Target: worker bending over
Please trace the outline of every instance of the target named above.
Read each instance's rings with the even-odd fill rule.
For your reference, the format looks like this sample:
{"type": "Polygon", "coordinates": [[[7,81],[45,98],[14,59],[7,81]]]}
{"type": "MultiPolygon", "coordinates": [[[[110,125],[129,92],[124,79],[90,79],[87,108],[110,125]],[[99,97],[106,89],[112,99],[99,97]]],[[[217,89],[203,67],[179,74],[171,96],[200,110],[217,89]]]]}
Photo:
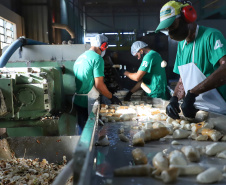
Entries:
{"type": "Polygon", "coordinates": [[[226,41],[222,34],[219,30],[212,28],[197,25],[195,21],[197,17],[195,9],[190,4],[174,1],[170,1],[161,8],[160,15],[160,23],[156,30],[158,32],[163,29],[167,29],[171,39],[179,41],[177,51],[176,59],[174,67],[174,72],[180,75],[180,79],[175,88],[173,96],[170,100],[169,104],[166,108],[166,112],[172,119],[179,119],[180,108],[179,107],[178,100],[184,98],[181,107],[183,113],[185,117],[194,118],[198,110],[199,109],[226,114],[226,41]]]}
{"type": "Polygon", "coordinates": [[[91,110],[88,111],[88,107],[90,108],[98,97],[99,93],[110,99],[112,104],[121,104],[121,101],[117,97],[113,96],[106,86],[104,82],[104,61],[102,57],[105,55],[106,50],[108,46],[108,38],[102,34],[98,34],[91,43],[91,48],[80,55],[74,64],[73,69],[75,77],[76,89],[76,93],[74,98],[74,102],[78,117],[79,133],[80,135],[82,131],[88,118],[88,116],[91,110]]]}
{"type": "Polygon", "coordinates": [[[136,57],[137,57],[138,60],[142,60],[142,62],[137,72],[135,73],[131,73],[127,71],[124,72],[124,75],[133,80],[138,82],[127,94],[124,99],[125,101],[129,101],[131,98],[132,94],[139,90],[141,88],[141,84],[142,82],[148,86],[151,91],[150,93],[146,93],[148,97],[157,98],[161,98],[167,100],[171,99],[170,98],[170,94],[167,87],[167,81],[166,76],[165,69],[161,67],[162,58],[161,58],[160,54],[155,51],[150,49],[146,43],[141,41],[137,41],[132,44],[131,49],[131,54],[136,57]]]}

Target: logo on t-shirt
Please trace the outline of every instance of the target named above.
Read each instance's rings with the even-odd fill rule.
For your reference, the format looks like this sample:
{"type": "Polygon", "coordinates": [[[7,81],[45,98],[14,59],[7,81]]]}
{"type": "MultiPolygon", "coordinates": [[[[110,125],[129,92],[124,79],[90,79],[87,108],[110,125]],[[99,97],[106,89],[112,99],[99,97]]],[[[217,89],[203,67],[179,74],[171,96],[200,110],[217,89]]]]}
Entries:
{"type": "Polygon", "coordinates": [[[214,50],[218,49],[219,47],[223,47],[223,45],[220,40],[217,40],[214,47],[214,50]]]}
{"type": "Polygon", "coordinates": [[[142,66],[147,67],[148,66],[148,62],[147,61],[143,61],[143,62],[142,66]]]}

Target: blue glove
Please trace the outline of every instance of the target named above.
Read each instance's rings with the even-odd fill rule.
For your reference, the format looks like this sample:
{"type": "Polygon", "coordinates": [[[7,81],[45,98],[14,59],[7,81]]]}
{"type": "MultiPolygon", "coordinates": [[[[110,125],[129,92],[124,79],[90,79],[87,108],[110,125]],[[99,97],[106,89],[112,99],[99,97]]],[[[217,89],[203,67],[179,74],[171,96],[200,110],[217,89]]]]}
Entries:
{"type": "Polygon", "coordinates": [[[112,104],[115,104],[122,105],[122,103],[116,96],[112,96],[111,100],[110,98],[112,104]]]}
{"type": "Polygon", "coordinates": [[[174,119],[180,119],[179,114],[181,111],[179,107],[178,99],[177,96],[173,96],[172,98],[171,96],[170,102],[167,106],[166,108],[166,112],[168,116],[174,119]]]}
{"type": "Polygon", "coordinates": [[[198,109],[196,109],[194,105],[195,102],[195,98],[198,96],[193,93],[190,93],[190,91],[188,91],[187,94],[183,100],[183,102],[181,106],[182,111],[185,117],[191,118],[195,118],[195,116],[198,111],[198,109]]]}

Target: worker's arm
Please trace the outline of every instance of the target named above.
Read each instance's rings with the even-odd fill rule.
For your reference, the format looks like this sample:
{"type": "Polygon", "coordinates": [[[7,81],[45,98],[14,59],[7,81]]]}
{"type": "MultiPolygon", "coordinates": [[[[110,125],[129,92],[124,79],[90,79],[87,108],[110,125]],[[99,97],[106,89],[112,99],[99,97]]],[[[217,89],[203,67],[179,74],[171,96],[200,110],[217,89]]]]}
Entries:
{"type": "Polygon", "coordinates": [[[188,91],[181,106],[181,108],[185,117],[187,117],[194,118],[198,110],[194,106],[195,100],[198,95],[205,92],[223,85],[226,84],[226,56],[223,56],[219,61],[220,65],[218,69],[216,70],[209,76],[207,78],[192,89],[188,91]]]}
{"type": "Polygon", "coordinates": [[[142,80],[138,82],[137,82],[135,86],[128,92],[124,98],[124,101],[130,101],[131,99],[132,94],[136,92],[140,89],[141,89],[141,86],[142,80]]]}
{"type": "Polygon", "coordinates": [[[96,88],[101,94],[110,99],[112,98],[112,94],[108,89],[104,82],[104,77],[98,77],[94,78],[95,80],[95,86],[96,88]]]}
{"type": "Polygon", "coordinates": [[[190,93],[192,93],[196,95],[198,95],[205,92],[210,90],[221,86],[225,84],[226,84],[226,56],[223,56],[219,61],[220,65],[218,69],[216,70],[202,82],[196,86],[192,89],[191,88],[190,93]]]}
{"type": "Polygon", "coordinates": [[[131,73],[127,71],[124,72],[124,75],[131,79],[131,80],[136,81],[138,82],[142,80],[142,79],[146,73],[147,72],[139,70],[135,73],[131,73]]]}
{"type": "Polygon", "coordinates": [[[130,91],[133,93],[137,92],[140,88],[141,90],[141,86],[142,80],[136,83],[136,84],[130,91]]]}
{"type": "Polygon", "coordinates": [[[96,77],[95,80],[95,86],[98,91],[103,95],[109,99],[110,99],[112,104],[117,104],[122,105],[122,103],[117,97],[112,95],[112,94],[108,89],[104,82],[104,77],[96,77]]]}
{"type": "Polygon", "coordinates": [[[185,94],[185,92],[181,77],[180,77],[178,82],[174,90],[174,92],[173,96],[175,96],[179,99],[177,100],[182,100],[180,99],[184,98],[185,94]]]}

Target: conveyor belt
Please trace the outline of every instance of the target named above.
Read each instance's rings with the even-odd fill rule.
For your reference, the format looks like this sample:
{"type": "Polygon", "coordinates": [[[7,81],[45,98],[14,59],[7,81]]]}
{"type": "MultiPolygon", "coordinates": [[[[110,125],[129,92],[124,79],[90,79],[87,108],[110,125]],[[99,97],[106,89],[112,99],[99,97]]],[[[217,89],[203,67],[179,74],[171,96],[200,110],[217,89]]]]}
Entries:
{"type": "MultiPolygon", "coordinates": [[[[155,185],[161,185],[165,183],[152,177],[114,177],[113,174],[114,169],[133,164],[132,154],[131,151],[137,147],[131,146],[131,142],[132,136],[138,131],[131,128],[138,123],[131,121],[127,122],[107,123],[103,126],[95,133],[97,138],[98,133],[99,135],[106,134],[108,137],[110,142],[110,146],[103,147],[99,146],[93,147],[94,153],[94,157],[89,160],[93,161],[93,166],[91,172],[92,173],[90,181],[92,185],[108,184],[121,185],[129,185],[134,184],[145,185],[150,184],[155,185]],[[125,135],[130,138],[130,142],[126,143],[119,140],[117,133],[118,129],[123,125],[125,130],[125,135]]],[[[175,149],[179,149],[183,146],[189,145],[196,146],[205,146],[214,142],[208,141],[203,142],[197,141],[190,139],[186,139],[176,140],[182,144],[180,145],[171,145],[171,141],[174,141],[170,135],[165,138],[163,138],[158,141],[152,141],[145,143],[145,147],[140,147],[144,152],[147,155],[149,164],[152,164],[152,159],[156,153],[167,149],[167,152],[171,151],[175,149]]],[[[215,157],[211,157],[203,155],[199,163],[202,166],[206,168],[209,167],[216,167],[222,171],[224,165],[226,165],[226,159],[222,159],[215,157]]],[[[200,184],[196,182],[196,176],[185,176],[183,177],[178,177],[177,181],[173,184],[179,185],[183,184],[184,185],[196,185],[200,184]]],[[[222,185],[226,185],[226,178],[224,180],[215,184],[222,185]]]]}
{"type": "MultiPolygon", "coordinates": [[[[105,123],[104,126],[98,125],[99,111],[99,105],[96,105],[95,111],[91,113],[82,134],[75,151],[74,158],[74,184],[83,185],[102,185],[100,184],[109,185],[145,185],[149,184],[156,185],[161,185],[165,184],[161,180],[155,179],[152,177],[114,177],[113,172],[116,169],[124,166],[133,165],[132,152],[136,147],[131,146],[132,136],[139,131],[132,128],[137,125],[137,121],[133,121],[109,123],[105,123]],[[95,146],[95,143],[100,135],[107,135],[111,144],[105,147],[99,146],[95,146]],[[119,140],[118,134],[118,130],[122,125],[125,131],[124,134],[130,138],[130,142],[126,143],[119,140]]],[[[146,142],[144,147],[140,147],[144,152],[147,155],[149,164],[153,163],[151,162],[156,153],[167,149],[167,153],[174,149],[179,149],[183,146],[191,145],[194,146],[205,146],[214,142],[210,141],[206,141],[202,142],[189,139],[182,139],[178,140],[182,145],[171,145],[172,140],[173,142],[172,136],[167,136],[157,141],[146,142]]],[[[202,167],[217,167],[221,171],[226,163],[226,159],[224,159],[203,155],[199,163],[202,167]]],[[[226,116],[213,113],[209,113],[209,117],[207,121],[210,121],[214,124],[215,128],[225,134],[226,130],[225,124],[226,116]]],[[[186,176],[182,177],[180,175],[174,184],[179,185],[199,185],[196,181],[196,175],[194,176],[186,176]]],[[[168,102],[157,98],[149,99],[139,98],[146,103],[152,104],[154,107],[158,107],[164,110],[168,102]]],[[[221,185],[226,185],[226,180],[225,179],[215,184],[221,185]]]]}

